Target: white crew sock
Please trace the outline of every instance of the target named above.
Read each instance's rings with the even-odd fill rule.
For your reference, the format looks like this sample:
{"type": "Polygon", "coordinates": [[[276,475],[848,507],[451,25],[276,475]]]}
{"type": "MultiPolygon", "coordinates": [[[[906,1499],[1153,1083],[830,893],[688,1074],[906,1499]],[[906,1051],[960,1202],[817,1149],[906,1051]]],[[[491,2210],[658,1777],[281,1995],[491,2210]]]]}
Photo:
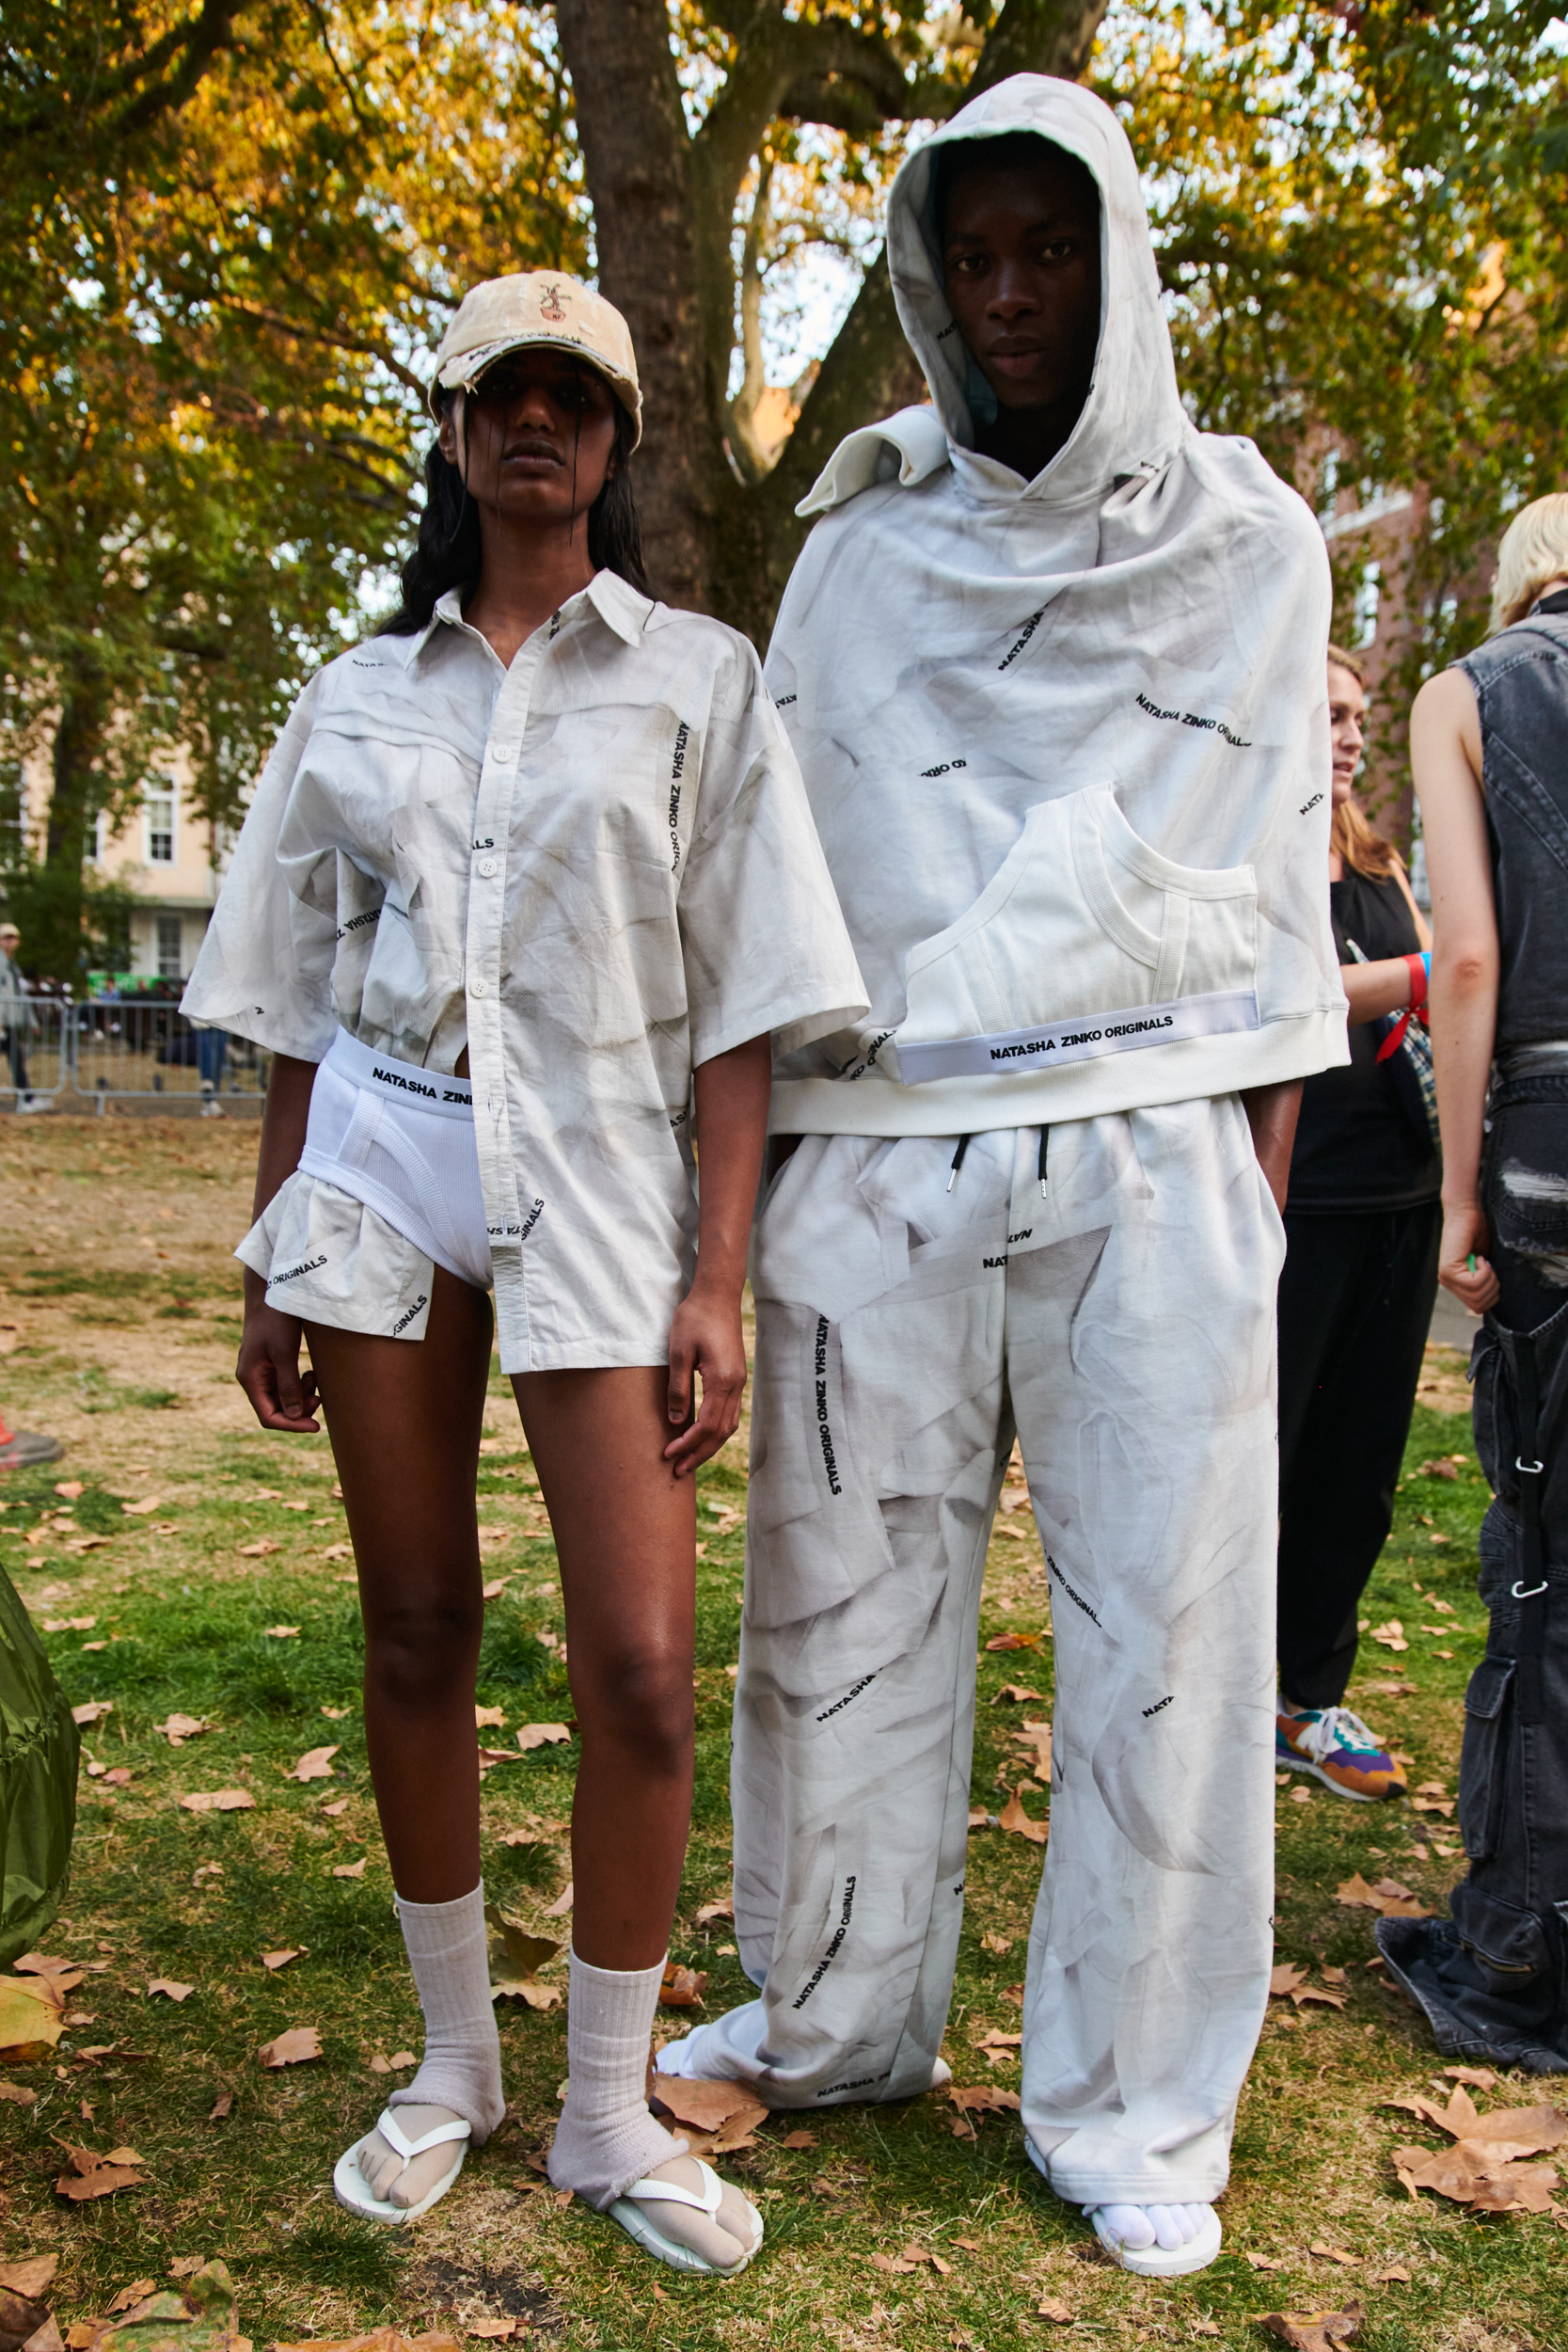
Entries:
{"type": "Polygon", "coordinates": [[[597,2210],[604,2211],[638,2179],[688,2150],[688,2141],[673,2137],[654,2119],[647,2106],[646,2076],[652,2028],[665,1962],[642,1971],[611,1972],[585,1963],[573,1950],[569,1963],[568,2054],[569,2088],[547,2163],[553,2185],[575,2191],[597,2210]]]}
{"type": "Polygon", "coordinates": [[[394,1898],[424,2018],[425,2046],[422,2061],[412,2082],[389,2094],[388,2106],[418,2105],[446,2106],[470,2123],[473,2146],[483,2145],[505,2113],[499,2036],[491,1995],[482,1883],[470,1895],[440,1904],[420,1904],[394,1898]]]}

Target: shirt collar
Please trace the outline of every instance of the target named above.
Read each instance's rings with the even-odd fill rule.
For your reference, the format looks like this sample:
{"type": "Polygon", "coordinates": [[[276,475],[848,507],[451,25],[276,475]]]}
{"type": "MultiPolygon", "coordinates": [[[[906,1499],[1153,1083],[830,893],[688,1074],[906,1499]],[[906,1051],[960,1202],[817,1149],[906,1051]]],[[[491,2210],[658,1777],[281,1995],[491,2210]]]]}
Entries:
{"type": "Polygon", "coordinates": [[[655,605],[613,571],[600,568],[584,593],[603,621],[629,646],[637,647],[655,605]]]}
{"type": "MultiPolygon", "coordinates": [[[[562,611],[568,612],[584,601],[591,603],[602,621],[630,647],[639,644],[654,604],[613,572],[601,568],[580,595],[570,599],[562,611]]],[[[405,641],[407,663],[416,662],[440,624],[464,627],[461,591],[455,586],[443,593],[435,605],[430,622],[405,641]]]]}

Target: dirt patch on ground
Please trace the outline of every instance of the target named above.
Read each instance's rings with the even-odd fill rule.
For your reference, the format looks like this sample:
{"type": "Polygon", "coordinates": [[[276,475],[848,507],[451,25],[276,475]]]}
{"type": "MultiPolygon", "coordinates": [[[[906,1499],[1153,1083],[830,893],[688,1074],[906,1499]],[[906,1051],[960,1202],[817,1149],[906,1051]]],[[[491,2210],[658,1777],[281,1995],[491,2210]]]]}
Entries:
{"type": "Polygon", "coordinates": [[[1433,1411],[1469,1416],[1471,1393],[1467,1378],[1467,1357],[1460,1350],[1430,1341],[1426,1346],[1421,1376],[1418,1391],[1418,1401],[1433,1411]]]}

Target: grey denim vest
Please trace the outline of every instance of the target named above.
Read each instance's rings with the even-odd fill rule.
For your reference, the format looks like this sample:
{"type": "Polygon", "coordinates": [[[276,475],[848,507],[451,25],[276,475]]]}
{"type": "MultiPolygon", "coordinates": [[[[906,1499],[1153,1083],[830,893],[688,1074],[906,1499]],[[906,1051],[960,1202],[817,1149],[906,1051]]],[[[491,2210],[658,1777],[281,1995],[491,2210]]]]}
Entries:
{"type": "Polygon", "coordinates": [[[1538,612],[1506,629],[1455,664],[1470,678],[1479,706],[1483,755],[1483,787],[1501,958],[1496,1048],[1499,1060],[1520,1046],[1568,1038],[1568,614],[1538,612]]]}

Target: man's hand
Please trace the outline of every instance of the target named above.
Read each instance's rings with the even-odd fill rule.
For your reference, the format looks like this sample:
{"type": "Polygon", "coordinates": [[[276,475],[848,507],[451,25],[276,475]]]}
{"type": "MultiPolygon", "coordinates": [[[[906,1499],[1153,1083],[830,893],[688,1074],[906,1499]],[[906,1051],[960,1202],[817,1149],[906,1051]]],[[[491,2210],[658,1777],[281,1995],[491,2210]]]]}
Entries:
{"type": "Polygon", "coordinates": [[[299,1359],[302,1338],[302,1321],[267,1306],[263,1296],[246,1301],[244,1329],[235,1375],[262,1427],[291,1434],[315,1434],[319,1431],[317,1384],[314,1369],[300,1370],[299,1359]]]}
{"type": "Polygon", "coordinates": [[[1497,1274],[1484,1254],[1490,1239],[1484,1213],[1476,1202],[1445,1206],[1439,1255],[1439,1282],[1469,1311],[1480,1315],[1495,1304],[1501,1291],[1497,1274]]]}
{"type": "Polygon", "coordinates": [[[670,1342],[669,1419],[681,1432],[664,1451],[676,1477],[688,1476],[714,1456],[738,1427],[747,1372],[737,1288],[726,1283],[705,1291],[701,1276],[673,1319],[670,1342]],[[693,1416],[696,1377],[701,1375],[702,1403],[693,1416]]]}

